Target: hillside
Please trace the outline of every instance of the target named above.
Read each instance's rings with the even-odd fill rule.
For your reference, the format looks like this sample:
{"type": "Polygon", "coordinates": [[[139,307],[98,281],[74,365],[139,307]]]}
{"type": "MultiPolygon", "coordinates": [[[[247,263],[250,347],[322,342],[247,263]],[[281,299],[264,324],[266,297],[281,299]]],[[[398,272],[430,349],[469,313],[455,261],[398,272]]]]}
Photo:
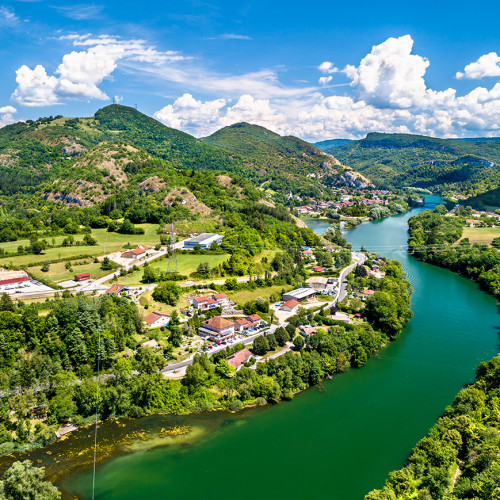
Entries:
{"type": "Polygon", "coordinates": [[[237,123],[221,129],[210,136],[201,139],[205,142],[236,153],[250,159],[261,166],[267,171],[273,172],[279,170],[297,174],[306,175],[312,173],[319,173],[320,168],[330,168],[341,164],[333,157],[328,155],[309,143],[293,136],[281,136],[263,127],[247,123],[237,123]]]}
{"type": "Polygon", "coordinates": [[[365,174],[379,186],[392,186],[397,187],[412,186],[426,188],[436,191],[456,190],[471,196],[500,186],[500,142],[491,140],[471,140],[463,141],[448,139],[442,139],[406,134],[392,134],[370,133],[363,139],[329,150],[343,163],[365,174]]]}
{"type": "Polygon", "coordinates": [[[475,209],[479,210],[483,210],[493,208],[500,208],[500,187],[499,187],[469,198],[465,200],[459,200],[462,205],[470,206],[475,209]]]}
{"type": "Polygon", "coordinates": [[[313,143],[313,145],[322,151],[327,151],[330,149],[336,148],[350,143],[354,141],[347,139],[329,139],[331,140],[318,141],[320,142],[313,143]]]}

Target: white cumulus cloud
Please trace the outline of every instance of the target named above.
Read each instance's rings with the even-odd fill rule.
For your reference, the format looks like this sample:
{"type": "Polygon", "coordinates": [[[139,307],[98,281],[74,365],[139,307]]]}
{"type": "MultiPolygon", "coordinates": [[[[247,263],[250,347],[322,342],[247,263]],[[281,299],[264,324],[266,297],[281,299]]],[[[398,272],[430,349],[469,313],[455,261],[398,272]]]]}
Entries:
{"type": "Polygon", "coordinates": [[[16,121],[13,116],[17,111],[13,106],[8,105],[6,106],[0,107],[0,128],[13,123],[16,121]]]}
{"type": "Polygon", "coordinates": [[[500,56],[495,52],[490,52],[490,53],[483,55],[476,61],[466,66],[463,72],[456,72],[456,78],[461,79],[480,79],[486,77],[495,77],[500,76],[500,56]]]}

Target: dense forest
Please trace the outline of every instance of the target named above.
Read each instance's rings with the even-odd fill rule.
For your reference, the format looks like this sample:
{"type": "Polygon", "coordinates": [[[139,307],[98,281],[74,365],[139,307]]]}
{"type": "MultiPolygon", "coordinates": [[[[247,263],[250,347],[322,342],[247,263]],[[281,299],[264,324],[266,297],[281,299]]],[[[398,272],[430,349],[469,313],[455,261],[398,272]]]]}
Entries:
{"type": "Polygon", "coordinates": [[[365,500],[394,500],[398,499],[443,500],[496,500],[500,499],[500,419],[499,404],[500,382],[500,355],[487,362],[481,363],[477,370],[475,383],[459,392],[455,399],[426,437],[418,443],[404,468],[392,472],[381,490],[374,490],[365,496],[365,500]]]}
{"type": "Polygon", "coordinates": [[[447,210],[441,205],[432,211],[426,210],[409,220],[409,251],[416,257],[423,261],[449,269],[477,282],[486,291],[498,297],[500,293],[500,254],[495,239],[493,247],[476,243],[472,244],[466,239],[460,239],[465,225],[465,216],[458,215],[447,215],[447,210]]]}
{"type": "Polygon", "coordinates": [[[326,150],[337,157],[343,163],[367,175],[376,185],[384,187],[394,187],[413,186],[441,192],[458,191],[466,195],[473,195],[497,188],[500,183],[500,141],[461,141],[449,139],[440,139],[415,135],[370,133],[364,139],[326,150]]]}

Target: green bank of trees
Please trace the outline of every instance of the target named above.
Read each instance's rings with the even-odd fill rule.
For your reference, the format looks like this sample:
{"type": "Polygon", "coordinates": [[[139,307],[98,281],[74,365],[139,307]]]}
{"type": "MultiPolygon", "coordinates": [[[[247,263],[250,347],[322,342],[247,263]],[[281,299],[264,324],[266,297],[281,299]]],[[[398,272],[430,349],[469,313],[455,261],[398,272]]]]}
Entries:
{"type": "Polygon", "coordinates": [[[452,405],[448,407],[443,415],[425,438],[420,441],[410,456],[407,464],[403,469],[392,472],[381,490],[375,490],[366,495],[365,500],[416,499],[428,499],[457,500],[461,499],[482,500],[498,500],[500,496],[500,421],[499,402],[500,380],[500,355],[487,362],[481,363],[477,369],[476,382],[458,393],[452,405]]]}

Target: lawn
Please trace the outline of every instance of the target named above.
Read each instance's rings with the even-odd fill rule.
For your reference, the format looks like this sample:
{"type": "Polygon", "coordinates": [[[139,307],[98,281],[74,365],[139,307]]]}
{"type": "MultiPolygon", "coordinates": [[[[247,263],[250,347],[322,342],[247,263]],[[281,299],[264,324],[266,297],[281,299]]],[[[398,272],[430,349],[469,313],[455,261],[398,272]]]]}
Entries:
{"type": "MultiPolygon", "coordinates": [[[[0,265],[6,264],[18,266],[24,266],[36,262],[41,262],[48,260],[68,259],[80,255],[103,255],[122,250],[124,246],[128,243],[134,246],[141,245],[148,247],[152,247],[160,242],[160,238],[157,232],[159,225],[155,224],[137,224],[136,227],[145,229],[145,234],[141,235],[124,235],[113,232],[108,232],[105,228],[92,230],[92,237],[97,240],[97,245],[93,246],[74,246],[49,248],[39,255],[28,254],[0,259],[0,265]]],[[[19,245],[25,246],[29,245],[29,240],[18,240],[20,241],[0,243],[0,248],[9,251],[16,251],[19,245]]],[[[61,244],[66,236],[58,236],[54,238],[56,245],[61,244]]],[[[75,241],[83,241],[83,235],[74,235],[75,241]]],[[[39,240],[46,239],[49,244],[52,244],[52,237],[45,238],[40,235],[39,240]]]]}
{"type": "Polygon", "coordinates": [[[248,301],[257,299],[259,297],[269,300],[271,295],[278,295],[281,300],[281,293],[284,288],[286,292],[290,290],[294,287],[288,286],[275,285],[270,287],[264,288],[257,288],[253,290],[243,290],[235,292],[228,292],[229,298],[238,304],[242,305],[248,301]]]}
{"type": "Polygon", "coordinates": [[[139,308],[142,312],[144,316],[154,311],[161,312],[167,314],[171,314],[174,309],[179,310],[189,307],[190,303],[187,299],[188,292],[181,295],[179,300],[176,306],[170,306],[166,304],[154,301],[152,297],[153,290],[148,290],[141,296],[140,301],[139,308]],[[148,305],[147,309],[143,306],[148,305]]]}
{"type": "MultiPolygon", "coordinates": [[[[178,272],[183,275],[189,276],[193,272],[195,272],[199,264],[206,262],[208,262],[210,267],[212,268],[217,266],[228,259],[230,254],[212,255],[188,254],[178,254],[177,257],[178,272]]],[[[130,285],[135,284],[139,284],[143,274],[143,267],[140,270],[119,279],[119,283],[130,285]]],[[[162,271],[167,271],[171,265],[168,259],[164,259],[157,262],[153,261],[150,265],[155,269],[162,271]]]]}
{"type": "Polygon", "coordinates": [[[93,259],[81,259],[83,260],[76,261],[72,263],[72,272],[65,268],[65,262],[51,264],[48,272],[42,272],[40,266],[30,267],[27,270],[32,276],[37,277],[47,278],[55,282],[67,281],[73,279],[75,274],[78,274],[86,272],[90,272],[93,279],[97,279],[113,271],[103,271],[101,268],[101,263],[93,263],[93,259]]]}
{"type": "Polygon", "coordinates": [[[479,228],[465,227],[463,233],[463,238],[469,238],[471,243],[490,244],[495,237],[500,237],[500,227],[493,228],[489,227],[479,228]]]}

